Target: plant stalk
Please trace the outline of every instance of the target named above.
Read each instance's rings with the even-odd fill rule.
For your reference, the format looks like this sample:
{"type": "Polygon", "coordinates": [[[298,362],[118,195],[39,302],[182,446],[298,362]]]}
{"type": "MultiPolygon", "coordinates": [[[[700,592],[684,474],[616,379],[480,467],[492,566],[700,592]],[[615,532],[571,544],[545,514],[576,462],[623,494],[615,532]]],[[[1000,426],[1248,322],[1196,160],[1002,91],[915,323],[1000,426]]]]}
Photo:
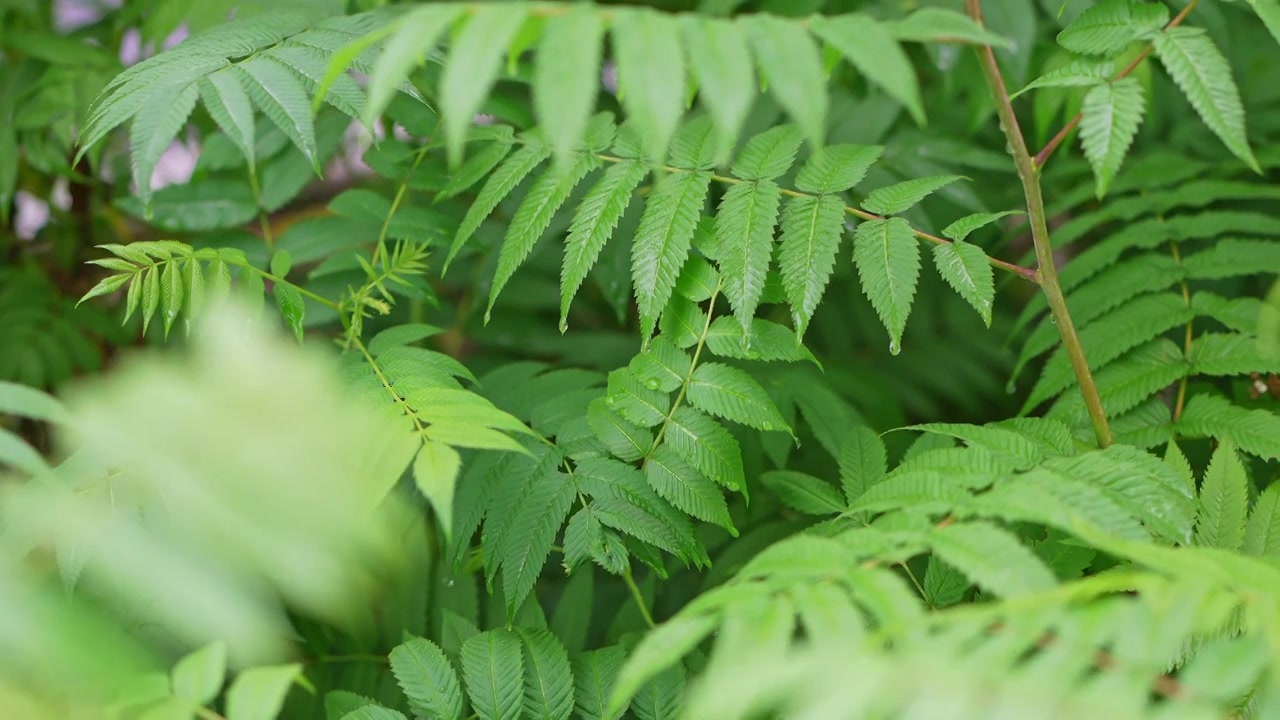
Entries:
{"type": "MultiPolygon", "coordinates": [[[[1002,128],[1012,152],[1025,196],[1038,268],[1036,272],[1080,388],[1099,446],[1104,448],[1112,444],[1113,440],[1107,417],[1083,348],[1069,312],[1057,273],[1047,223],[1047,219],[1038,171],[1022,133],[993,50],[990,46],[982,46],[978,51],[984,74],[992,93],[1002,128]]],[[[965,0],[967,14],[980,26],[984,25],[980,0],[965,0]]]]}

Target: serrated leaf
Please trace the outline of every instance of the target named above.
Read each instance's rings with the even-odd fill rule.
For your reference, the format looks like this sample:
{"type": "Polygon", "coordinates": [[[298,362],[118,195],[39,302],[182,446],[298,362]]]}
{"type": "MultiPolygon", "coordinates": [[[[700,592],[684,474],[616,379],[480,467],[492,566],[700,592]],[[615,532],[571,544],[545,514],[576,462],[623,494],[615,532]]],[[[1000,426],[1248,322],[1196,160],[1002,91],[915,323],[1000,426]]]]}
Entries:
{"type": "Polygon", "coordinates": [[[936,266],[946,282],[979,313],[988,328],[991,324],[995,290],[994,281],[994,272],[988,258],[981,248],[959,239],[950,244],[933,246],[933,254],[936,266]]]}
{"type": "Polygon", "coordinates": [[[1257,499],[1250,514],[1241,551],[1247,554],[1271,558],[1280,557],[1280,485],[1272,484],[1257,499]]]}
{"type": "Polygon", "coordinates": [[[883,440],[870,428],[864,425],[856,425],[850,430],[841,446],[838,460],[841,483],[847,503],[853,503],[871,487],[879,483],[885,476],[887,469],[887,453],[883,440]]]}
{"type": "Polygon", "coordinates": [[[752,137],[744,146],[732,163],[731,171],[735,176],[744,180],[772,180],[784,174],[792,165],[803,138],[798,129],[792,125],[779,125],[752,137]]]}
{"type": "Polygon", "coordinates": [[[863,179],[871,166],[880,159],[883,152],[883,146],[841,144],[825,147],[822,153],[812,155],[800,169],[796,177],[796,187],[803,191],[820,194],[837,193],[851,189],[863,179]]]}
{"type": "Polygon", "coordinates": [[[912,207],[937,190],[956,181],[967,179],[962,176],[947,175],[914,179],[879,188],[871,192],[863,205],[866,210],[883,215],[892,215],[900,213],[912,207]]]}
{"type": "Polygon", "coordinates": [[[831,484],[807,474],[788,470],[767,471],[760,476],[761,482],[779,497],[784,504],[800,512],[813,515],[824,515],[839,514],[845,510],[846,505],[839,491],[831,484]]]}
{"type": "Polygon", "coordinates": [[[142,285],[142,297],[141,301],[143,316],[143,334],[146,334],[150,322],[159,306],[161,298],[160,282],[161,276],[161,269],[155,266],[143,271],[143,276],[137,282],[142,285]]]}
{"type": "Polygon", "coordinates": [[[540,720],[568,720],[574,708],[574,681],[567,653],[560,641],[550,631],[525,628],[519,628],[517,632],[522,640],[525,670],[524,685],[524,717],[540,720]]]}
{"type": "Polygon", "coordinates": [[[1201,511],[1197,519],[1195,537],[1196,544],[1238,551],[1244,544],[1248,503],[1248,476],[1233,445],[1229,442],[1223,442],[1216,449],[1203,478],[1200,496],[1201,511]]]}
{"type": "Polygon", "coordinates": [[[452,243],[444,264],[445,271],[465,244],[502,200],[508,195],[536,168],[550,156],[550,149],[539,141],[525,145],[505,159],[489,178],[468,210],[461,223],[452,243]]]}
{"type": "Polygon", "coordinates": [[[185,125],[195,105],[198,93],[194,83],[172,90],[143,107],[133,119],[130,134],[130,147],[133,175],[137,188],[137,194],[145,208],[149,206],[152,190],[152,174],[161,156],[169,147],[178,133],[185,125]]]}
{"type": "Polygon", "coordinates": [[[723,527],[736,537],[738,533],[732,522],[724,496],[719,488],[687,463],[668,446],[660,445],[646,460],[644,467],[646,477],[651,487],[662,497],[678,509],[694,517],[723,527]]]}
{"type": "Polygon", "coordinates": [[[275,720],[281,709],[291,686],[301,674],[302,665],[293,664],[279,666],[255,667],[240,673],[227,692],[226,703],[227,720],[275,720]]]}
{"type": "Polygon", "coordinates": [[[651,335],[660,315],[671,297],[676,281],[688,255],[710,184],[710,174],[703,172],[667,174],[649,199],[632,243],[632,279],[640,314],[642,337],[647,338],[651,335]]]}
{"type": "Polygon", "coordinates": [[[514,632],[507,630],[491,630],[472,637],[463,644],[460,656],[466,690],[475,714],[484,720],[517,720],[522,713],[524,677],[525,672],[521,644],[514,632]]]}
{"type": "Polygon", "coordinates": [[[757,95],[753,74],[753,67],[746,34],[739,23],[695,15],[687,15],[680,18],[681,28],[691,72],[698,85],[699,97],[707,108],[715,126],[718,143],[715,161],[719,165],[726,160],[746,120],[757,95]]]}
{"type": "Polygon", "coordinates": [[[487,323],[497,297],[518,268],[525,260],[548,227],[557,211],[563,206],[578,183],[600,163],[594,156],[587,155],[579,158],[571,169],[563,173],[548,171],[535,181],[508,225],[507,230],[500,252],[485,317],[487,323]]]}
{"type": "Polygon", "coordinates": [[[277,281],[273,286],[273,294],[282,317],[287,325],[299,341],[303,340],[304,332],[305,306],[303,298],[299,291],[294,287],[277,281]]]}
{"type": "Polygon", "coordinates": [[[1011,99],[1037,88],[1087,87],[1108,83],[1115,70],[1114,62],[1108,61],[1078,60],[1048,72],[1033,81],[1021,90],[1011,95],[1011,99]]]}
{"type": "Polygon", "coordinates": [[[918,125],[925,125],[925,114],[913,65],[894,37],[889,27],[866,14],[854,13],[825,18],[821,21],[810,26],[815,34],[837,50],[872,83],[880,87],[885,93],[905,106],[918,125]]]}
{"type": "Polygon", "coordinates": [[[497,131],[499,135],[485,146],[482,150],[470,154],[460,168],[453,171],[435,197],[435,201],[444,200],[464,192],[489,174],[508,154],[515,143],[512,131],[509,126],[499,126],[497,131]]]}
{"type": "MultiPolygon", "coordinates": [[[[174,322],[182,310],[185,295],[183,277],[178,260],[170,260],[164,267],[161,276],[161,305],[163,313],[163,321],[164,333],[167,337],[174,322]]],[[[188,262],[196,263],[195,259],[188,262]]]]}
{"type": "Polygon", "coordinates": [[[665,159],[670,141],[684,112],[686,97],[686,69],[678,22],[673,16],[647,9],[618,10],[611,31],[619,74],[618,83],[620,102],[641,138],[643,150],[651,161],[658,162],[665,159]]]}
{"type": "Polygon", "coordinates": [[[565,475],[551,473],[534,480],[532,490],[523,496],[503,543],[502,565],[504,595],[508,605],[508,619],[512,618],[532,589],[545,564],[556,536],[567,517],[575,498],[574,486],[565,475]]]}
{"type": "Polygon", "coordinates": [[[447,542],[452,538],[452,522],[454,490],[461,465],[461,457],[453,448],[443,443],[428,440],[424,442],[416,457],[412,467],[415,483],[426,499],[431,503],[447,542]]]}
{"type": "Polygon", "coordinates": [[[1223,142],[1229,150],[1256,172],[1261,172],[1247,139],[1244,109],[1228,62],[1203,29],[1178,26],[1157,35],[1153,43],[1156,55],[1205,123],[1223,142]]]}
{"type": "Polygon", "coordinates": [[[567,168],[570,155],[584,135],[599,92],[601,43],[604,27],[599,13],[594,8],[578,5],[565,14],[548,20],[537,50],[533,82],[533,103],[537,117],[549,144],[558,159],[557,164],[567,168]]]}
{"type": "Polygon", "coordinates": [[[713,321],[706,335],[705,346],[711,353],[721,357],[765,361],[809,361],[820,367],[822,366],[809,350],[803,346],[794,332],[785,326],[759,318],[753,319],[749,332],[744,332],[740,324],[733,317],[721,316],[713,321]]]}
{"type": "Polygon", "coordinates": [[[319,160],[316,136],[308,94],[298,77],[283,65],[265,57],[259,56],[234,65],[240,80],[249,97],[263,112],[290,140],[318,170],[319,160]]]}
{"type": "Polygon", "coordinates": [[[229,72],[223,70],[204,77],[199,82],[200,99],[218,126],[241,152],[250,168],[256,165],[255,153],[256,137],[252,103],[238,79],[229,72]]]}
{"type": "Polygon", "coordinates": [[[735,185],[724,194],[718,210],[715,236],[720,253],[719,266],[725,280],[724,293],[744,331],[749,331],[754,314],[763,294],[766,276],[772,255],[774,242],[774,230],[777,220],[781,195],[779,187],[769,179],[735,185]]]}
{"type": "Polygon", "coordinates": [[[405,716],[400,712],[379,706],[375,704],[370,704],[359,707],[342,717],[342,720],[406,720],[405,716]]]}
{"type": "MultiPolygon", "coordinates": [[[[102,279],[93,287],[81,297],[77,304],[93,298],[112,293],[118,290],[135,277],[132,273],[109,276],[102,279]]],[[[125,323],[129,319],[126,316],[125,323]]]]}
{"type": "Polygon", "coordinates": [[[447,153],[450,166],[455,166],[461,161],[466,138],[474,117],[489,94],[495,82],[508,46],[525,21],[529,9],[524,4],[480,6],[474,10],[451,45],[441,77],[439,89],[447,153]]]}
{"type": "Polygon", "coordinates": [[[1064,48],[1075,53],[1095,55],[1116,56],[1135,40],[1151,38],[1169,21],[1168,10],[1164,5],[1157,3],[1131,2],[1127,0],[1103,0],[1082,13],[1057,35],[1057,41],[1064,48]]]}
{"type": "Polygon", "coordinates": [[[1053,574],[1036,555],[1009,532],[987,522],[962,522],[930,530],[926,537],[936,556],[964,574],[982,589],[1004,598],[1016,597],[1050,590],[1056,583],[1053,574]]]}
{"type": "Polygon", "coordinates": [[[964,240],[974,231],[991,223],[1011,215],[1023,214],[1022,211],[1014,210],[994,213],[977,213],[960,218],[943,229],[942,233],[945,237],[955,240],[964,240]]]}
{"type": "Polygon", "coordinates": [[[609,693],[626,658],[624,649],[617,645],[583,653],[574,657],[572,663],[572,672],[575,684],[575,706],[582,720],[616,720],[625,709],[625,705],[613,714],[608,711],[609,693]]]}
{"type": "Polygon", "coordinates": [[[616,716],[624,710],[642,686],[676,663],[687,653],[694,648],[719,624],[714,616],[680,614],[646,634],[633,651],[618,676],[609,697],[608,712],[609,716],[616,716]]]}
{"type": "Polygon", "coordinates": [[[741,490],[745,484],[741,450],[733,435],[715,421],[690,407],[680,407],[672,414],[670,423],[667,427],[666,441],[678,455],[709,478],[732,490],[741,490]]]}
{"type": "Polygon", "coordinates": [[[600,398],[589,405],[587,419],[592,431],[614,456],[629,462],[637,460],[644,456],[652,446],[653,438],[652,433],[631,423],[610,408],[604,398],[600,398]]]}
{"type": "Polygon", "coordinates": [[[925,7],[919,9],[902,19],[888,23],[892,35],[899,40],[925,43],[960,42],[1009,48],[1012,44],[1008,39],[987,30],[967,16],[954,10],[934,7],[925,7]]]}
{"type": "Polygon", "coordinates": [[[822,297],[833,270],[844,227],[844,205],[841,199],[831,194],[818,197],[799,197],[788,200],[781,214],[781,246],[778,260],[784,286],[791,309],[798,335],[803,335],[822,297]]]}
{"type": "Polygon", "coordinates": [[[765,14],[757,14],[742,17],[738,22],[746,24],[751,47],[756,57],[758,67],[771,93],[799,126],[814,147],[820,147],[824,141],[828,98],[823,67],[819,51],[812,38],[801,25],[792,20],[765,14]]]}
{"type": "Polygon", "coordinates": [[[450,720],[455,720],[461,716],[463,699],[462,690],[452,663],[442,650],[431,641],[415,636],[393,649],[389,655],[391,670],[404,693],[408,697],[411,709],[420,716],[450,720]]]}
{"type": "Polygon", "coordinates": [[[1137,79],[1128,77],[1111,84],[1099,85],[1088,92],[1084,101],[1080,131],[1082,147],[1093,169],[1097,183],[1097,198],[1103,197],[1129,149],[1145,114],[1145,101],[1143,88],[1137,79]]]}
{"type": "Polygon", "coordinates": [[[175,697],[199,705],[205,705],[212,701],[221,691],[225,676],[227,654],[226,645],[221,642],[214,642],[185,656],[176,663],[171,673],[173,692],[175,697]]]}
{"type": "Polygon", "coordinates": [[[872,303],[889,334],[891,352],[895,352],[900,346],[902,335],[915,293],[919,272],[919,249],[910,225],[900,218],[889,218],[884,220],[866,221],[858,226],[855,234],[854,257],[864,293],[872,303]]]}
{"type": "Polygon", "coordinates": [[[749,374],[736,368],[713,362],[706,362],[699,365],[693,374],[687,389],[687,396],[691,404],[700,410],[759,430],[792,432],[765,389],[749,374]]]}

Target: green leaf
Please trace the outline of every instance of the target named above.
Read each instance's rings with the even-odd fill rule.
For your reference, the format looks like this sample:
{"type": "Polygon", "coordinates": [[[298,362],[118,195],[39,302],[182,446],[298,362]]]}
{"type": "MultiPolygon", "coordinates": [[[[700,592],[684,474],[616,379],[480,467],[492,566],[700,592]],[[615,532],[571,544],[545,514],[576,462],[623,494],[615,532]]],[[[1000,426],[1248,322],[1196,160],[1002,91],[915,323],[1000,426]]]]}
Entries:
{"type": "Polygon", "coordinates": [[[404,693],[408,697],[411,709],[420,716],[450,720],[455,720],[461,716],[463,699],[462,690],[453,666],[443,651],[431,641],[418,637],[413,637],[392,650],[389,656],[391,670],[404,693]]]}
{"type": "Polygon", "coordinates": [[[711,418],[689,407],[680,407],[672,414],[665,440],[679,456],[709,478],[731,490],[741,490],[744,486],[744,474],[741,450],[733,435],[711,418]]]}
{"type": "Polygon", "coordinates": [[[813,32],[840,53],[872,83],[880,87],[885,93],[905,106],[917,124],[922,126],[927,122],[913,65],[894,37],[890,27],[863,13],[853,13],[827,18],[810,26],[813,32]]]}
{"type": "MultiPolygon", "coordinates": [[[[422,64],[442,33],[446,31],[462,10],[461,6],[449,3],[417,6],[395,24],[357,40],[350,49],[360,52],[359,44],[367,40],[377,41],[380,34],[390,31],[395,32],[383,46],[370,74],[367,99],[363,115],[364,124],[369,127],[386,110],[396,92],[414,69],[422,64]]],[[[340,52],[335,58],[335,64],[339,61],[340,52]]]]}
{"type": "Polygon", "coordinates": [[[507,630],[491,630],[472,637],[463,644],[460,656],[466,690],[476,715],[484,720],[518,720],[522,712],[524,679],[525,672],[521,643],[514,632],[507,630]]]}
{"type": "Polygon", "coordinates": [[[1260,495],[1254,505],[1246,527],[1242,550],[1246,554],[1271,558],[1280,557],[1280,485],[1272,484],[1260,495]]]}
{"type": "Polygon", "coordinates": [[[765,390],[751,375],[739,369],[718,363],[708,362],[699,365],[693,374],[687,390],[687,396],[691,404],[700,410],[759,430],[792,432],[790,428],[765,390]]]}
{"type": "Polygon", "coordinates": [[[1160,30],[1169,20],[1168,10],[1163,4],[1155,3],[1131,2],[1127,0],[1103,0],[1080,14],[1057,37],[1058,43],[1064,48],[1072,52],[1081,54],[1115,56],[1125,50],[1130,43],[1140,39],[1149,39],[1158,34],[1160,30]]]}
{"type": "Polygon", "coordinates": [[[239,674],[227,692],[226,705],[227,720],[275,720],[281,709],[292,684],[301,676],[303,666],[296,664],[252,668],[239,674]]]}
{"type": "Polygon", "coordinates": [[[557,638],[549,631],[524,628],[519,628],[517,632],[522,640],[525,671],[524,684],[523,717],[541,720],[567,720],[574,710],[574,680],[566,650],[557,638]]]}
{"type": "Polygon", "coordinates": [[[1254,11],[1263,22],[1272,36],[1280,44],[1280,3],[1275,0],[1247,0],[1248,4],[1252,7],[1254,11]]]}
{"type": "Polygon", "coordinates": [[[735,185],[724,194],[718,212],[715,237],[721,256],[719,260],[720,269],[725,279],[724,293],[744,331],[748,331],[764,290],[765,280],[772,254],[781,193],[779,187],[769,179],[735,185]]]}
{"type": "Polygon", "coordinates": [[[426,440],[418,453],[413,464],[413,472],[415,483],[426,499],[431,503],[447,542],[452,536],[452,516],[454,492],[461,464],[461,457],[453,448],[443,443],[426,440]]]}
{"type": "Polygon", "coordinates": [[[632,242],[632,278],[640,315],[642,338],[650,337],[661,313],[670,299],[676,281],[687,258],[710,185],[710,174],[704,172],[672,173],[665,176],[649,199],[632,242]]]}
{"type": "Polygon", "coordinates": [[[1023,214],[1022,211],[1013,210],[994,213],[981,213],[970,215],[960,218],[943,229],[942,234],[946,237],[957,241],[966,239],[972,232],[991,223],[1011,215],[1023,214]]]}
{"type": "Polygon", "coordinates": [[[795,126],[789,125],[780,125],[754,136],[747,142],[734,160],[731,169],[733,175],[744,180],[772,180],[784,174],[792,165],[803,138],[795,126]]]}
{"type": "Polygon", "coordinates": [[[440,80],[439,91],[443,108],[441,118],[444,129],[449,164],[456,167],[462,159],[465,141],[474,117],[489,94],[495,82],[508,46],[525,21],[528,10],[525,4],[479,6],[474,10],[451,45],[440,80]]]}
{"type": "Polygon", "coordinates": [[[807,360],[821,367],[816,358],[802,345],[794,332],[785,326],[759,318],[753,319],[750,332],[744,332],[740,324],[733,317],[721,316],[713,321],[707,333],[705,347],[712,353],[721,357],[765,361],[798,361],[807,360]]]}
{"type": "MultiPolygon", "coordinates": [[[[844,203],[838,196],[824,195],[819,197],[798,197],[788,200],[781,216],[781,245],[778,260],[784,286],[798,335],[803,336],[824,292],[833,271],[844,227],[844,203]]],[[[828,149],[824,155],[833,155],[832,149],[828,149]]]]}
{"type": "Polygon", "coordinates": [[[548,20],[538,48],[533,70],[533,103],[536,114],[559,165],[568,166],[567,160],[585,134],[589,118],[595,107],[600,85],[601,40],[604,29],[599,12],[590,6],[578,5],[565,14],[548,20]]]}
{"type": "Polygon", "coordinates": [[[936,556],[958,570],[984,590],[1005,599],[1047,591],[1057,584],[1053,574],[1036,555],[1009,532],[987,522],[961,522],[929,530],[926,538],[936,556]]]}
{"type": "Polygon", "coordinates": [[[1156,55],[1205,123],[1223,142],[1229,150],[1256,172],[1262,172],[1247,139],[1244,109],[1228,62],[1203,29],[1180,26],[1168,30],[1156,36],[1154,43],[1156,55]]]}
{"type": "Polygon", "coordinates": [[[1104,84],[1093,88],[1085,97],[1080,126],[1080,137],[1085,154],[1093,169],[1097,183],[1097,198],[1103,197],[1129,149],[1145,113],[1144,89],[1136,78],[1128,77],[1111,84],[1104,84]]]}
{"type": "Polygon", "coordinates": [[[1011,99],[1037,88],[1090,87],[1108,83],[1115,72],[1115,66],[1113,61],[1077,60],[1067,65],[1051,70],[1030,83],[1021,90],[1011,96],[1011,99]]]}
{"type": "Polygon", "coordinates": [[[184,290],[183,277],[177,259],[170,261],[164,265],[160,280],[161,306],[163,310],[163,318],[164,332],[167,337],[173,323],[177,318],[182,309],[184,298],[184,290]]]}
{"type": "Polygon", "coordinates": [[[653,442],[652,433],[635,425],[621,417],[618,413],[609,408],[604,398],[600,398],[590,404],[587,417],[591,430],[613,455],[628,462],[638,460],[648,452],[653,442]]]}
{"type": "Polygon", "coordinates": [[[945,281],[979,313],[988,328],[991,324],[995,290],[994,281],[994,272],[986,255],[981,248],[959,239],[950,244],[933,246],[933,253],[935,264],[945,281]]]}
{"type": "Polygon", "coordinates": [[[81,297],[77,304],[81,303],[92,298],[113,293],[118,290],[131,280],[135,279],[135,275],[131,274],[112,275],[102,279],[93,287],[81,297]]]}
{"type": "Polygon", "coordinates": [[[504,539],[501,559],[503,572],[503,592],[508,605],[508,619],[512,618],[532,589],[545,564],[556,536],[567,517],[575,498],[574,484],[564,474],[550,473],[533,480],[531,490],[521,497],[521,501],[504,539]]]}
{"type": "Polygon", "coordinates": [[[247,94],[273,124],[277,126],[304,155],[319,173],[319,154],[308,94],[298,77],[283,65],[265,56],[259,56],[240,63],[234,66],[247,94]]]}
{"type": "Polygon", "coordinates": [[[185,656],[175,664],[171,674],[174,697],[199,705],[207,705],[218,695],[222,688],[225,676],[227,651],[224,642],[214,642],[185,656]]]}
{"type": "Polygon", "coordinates": [[[910,225],[899,217],[860,223],[855,234],[854,257],[864,293],[868,297],[890,335],[890,351],[895,354],[900,347],[902,335],[914,296],[919,273],[919,249],[910,225]]]}
{"type": "Polygon", "coordinates": [[[154,266],[144,271],[144,276],[136,282],[142,283],[143,334],[146,334],[150,322],[158,308],[161,300],[160,280],[161,276],[161,268],[154,266]]]}
{"type": "Polygon", "coordinates": [[[888,23],[890,32],[894,38],[902,41],[928,43],[960,42],[1009,48],[1013,45],[1008,39],[987,30],[964,14],[950,9],[931,7],[926,7],[917,10],[904,18],[888,23]]]}
{"type": "Polygon", "coordinates": [[[485,315],[487,323],[497,297],[515,272],[532,251],[535,245],[549,226],[556,213],[568,199],[575,186],[589,173],[597,167],[599,162],[594,156],[587,155],[579,158],[571,169],[564,173],[549,171],[536,180],[509,223],[500,253],[485,315]]]}
{"type": "Polygon", "coordinates": [[[508,195],[536,168],[550,156],[550,149],[544,144],[537,141],[525,145],[508,157],[488,179],[464,217],[455,236],[444,264],[445,271],[468,240],[503,199],[508,195]]]}
{"type": "Polygon", "coordinates": [[[782,502],[793,509],[806,514],[817,515],[839,514],[845,510],[846,505],[839,491],[831,484],[810,475],[793,471],[781,470],[764,472],[760,477],[761,482],[779,497],[782,502]]]}
{"type": "Polygon", "coordinates": [[[195,105],[198,93],[194,83],[172,90],[148,104],[134,118],[131,125],[130,141],[133,176],[136,183],[138,196],[145,207],[149,205],[152,192],[151,188],[152,174],[161,156],[169,147],[177,134],[185,125],[195,105]]]}
{"type": "Polygon", "coordinates": [[[342,717],[342,720],[405,720],[405,716],[400,712],[382,707],[375,704],[370,704],[359,707],[342,717]]]}
{"type": "Polygon", "coordinates": [[[807,192],[822,194],[843,192],[852,188],[862,181],[871,165],[879,160],[883,152],[883,146],[841,144],[825,147],[822,153],[812,155],[800,169],[796,177],[796,187],[807,192]]]}
{"type": "Polygon", "coordinates": [[[898,214],[912,207],[937,190],[956,181],[967,179],[962,176],[948,175],[914,179],[875,189],[868,196],[863,208],[871,212],[883,215],[891,215],[898,214]]]}
{"type": "Polygon", "coordinates": [[[686,100],[686,74],[684,54],[680,41],[681,29],[675,16],[646,9],[617,10],[611,31],[618,70],[618,89],[621,104],[640,136],[648,160],[659,163],[666,157],[669,144],[683,114],[686,100]]]}
{"type": "Polygon", "coordinates": [[[694,517],[724,527],[735,537],[739,534],[732,522],[725,499],[720,489],[703,475],[688,464],[666,444],[659,446],[645,461],[644,470],[650,486],[662,497],[680,510],[694,517]]]}
{"type": "Polygon", "coordinates": [[[762,13],[743,17],[737,21],[746,24],[751,45],[756,57],[756,64],[771,93],[799,126],[814,147],[820,147],[824,143],[828,97],[824,72],[819,50],[811,37],[800,24],[792,20],[762,13]]]}
{"type": "Polygon", "coordinates": [[[625,705],[619,708],[616,712],[610,713],[608,707],[609,693],[614,684],[626,658],[624,649],[617,645],[587,652],[575,656],[572,662],[572,673],[575,683],[575,703],[579,716],[584,720],[616,720],[626,709],[625,705]]]}
{"type": "Polygon", "coordinates": [[[739,23],[693,15],[684,15],[680,19],[684,42],[692,75],[698,86],[699,95],[715,125],[718,145],[715,157],[716,164],[721,164],[727,159],[756,99],[752,60],[747,42],[747,36],[739,23]]]}
{"type": "Polygon", "coordinates": [[[675,617],[647,633],[633,651],[619,674],[611,692],[608,707],[608,716],[618,716],[627,706],[643,685],[676,663],[686,654],[693,649],[717,627],[717,618],[704,615],[681,614],[675,617]]]}
{"type": "Polygon", "coordinates": [[[1249,484],[1245,469],[1234,447],[1229,441],[1220,444],[1214,453],[1203,478],[1200,499],[1201,511],[1196,524],[1195,540],[1197,545],[1217,547],[1229,550],[1240,550],[1244,543],[1248,508],[1249,484]]]}
{"type": "Polygon", "coordinates": [[[496,128],[498,135],[481,150],[470,154],[460,168],[453,171],[435,197],[437,202],[457,195],[465,191],[485,177],[506,157],[515,143],[511,127],[503,125],[496,128]]]}
{"type": "Polygon", "coordinates": [[[41,421],[60,424],[66,423],[69,419],[65,406],[56,398],[42,391],[17,383],[0,380],[0,415],[14,415],[41,421]]]}
{"type": "Polygon", "coordinates": [[[841,484],[848,503],[853,503],[870,488],[884,479],[887,469],[887,452],[883,441],[875,431],[864,425],[855,425],[849,432],[841,446],[838,460],[841,484]]]}
{"type": "Polygon", "coordinates": [[[252,104],[242,85],[233,74],[223,69],[199,80],[200,99],[218,126],[243,154],[248,165],[253,168],[256,164],[255,151],[256,138],[255,131],[255,123],[252,104]]]}
{"type": "Polygon", "coordinates": [[[296,287],[278,282],[273,285],[273,294],[282,317],[300,342],[303,338],[304,332],[305,304],[302,296],[296,287]]]}
{"type": "Polygon", "coordinates": [[[8,465],[29,475],[34,476],[49,472],[50,468],[39,453],[24,440],[14,433],[0,426],[0,465],[8,465]]]}

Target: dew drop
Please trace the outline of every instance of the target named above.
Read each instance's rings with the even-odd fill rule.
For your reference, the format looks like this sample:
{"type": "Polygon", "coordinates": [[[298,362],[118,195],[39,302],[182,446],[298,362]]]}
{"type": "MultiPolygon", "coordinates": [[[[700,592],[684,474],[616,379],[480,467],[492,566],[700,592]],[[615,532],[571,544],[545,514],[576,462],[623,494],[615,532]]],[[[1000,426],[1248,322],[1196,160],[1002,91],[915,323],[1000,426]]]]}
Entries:
{"type": "Polygon", "coordinates": [[[454,587],[455,583],[455,581],[451,579],[447,582],[447,587],[451,587],[450,588],[454,587]]]}
{"type": "Polygon", "coordinates": [[[1050,315],[1049,319],[1050,319],[1051,324],[1055,325],[1059,324],[1056,316],[1054,315],[1050,315]]]}
{"type": "Polygon", "coordinates": [[[658,390],[660,384],[658,380],[654,379],[649,379],[645,384],[646,387],[651,390],[658,390]]]}
{"type": "Polygon", "coordinates": [[[613,396],[606,396],[606,404],[610,406],[614,406],[618,400],[613,396]]]}
{"type": "Polygon", "coordinates": [[[1012,380],[1006,384],[1005,388],[1005,392],[1011,395],[1016,392],[1016,385],[1012,380]]]}
{"type": "Polygon", "coordinates": [[[891,355],[895,356],[899,355],[901,348],[899,342],[896,340],[892,340],[889,346],[889,351],[891,355]]]}
{"type": "Polygon", "coordinates": [[[766,421],[761,424],[761,429],[765,431],[771,431],[775,429],[771,422],[766,421]]]}
{"type": "Polygon", "coordinates": [[[559,332],[562,334],[566,333],[568,328],[567,320],[566,318],[562,318],[559,323],[559,332]]]}

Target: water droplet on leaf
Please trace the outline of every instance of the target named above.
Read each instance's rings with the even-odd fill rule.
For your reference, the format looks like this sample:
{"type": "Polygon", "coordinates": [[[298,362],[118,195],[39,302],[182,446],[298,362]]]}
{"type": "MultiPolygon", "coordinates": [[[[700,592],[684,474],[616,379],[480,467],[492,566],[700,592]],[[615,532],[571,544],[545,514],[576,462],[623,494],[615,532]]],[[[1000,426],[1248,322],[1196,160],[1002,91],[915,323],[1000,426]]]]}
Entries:
{"type": "Polygon", "coordinates": [[[766,421],[761,424],[761,429],[765,431],[771,431],[775,429],[771,422],[766,421]]]}
{"type": "Polygon", "coordinates": [[[1016,391],[1016,385],[1012,380],[1006,384],[1005,388],[1006,394],[1014,394],[1016,391]]]}
{"type": "Polygon", "coordinates": [[[900,344],[897,340],[892,340],[889,346],[889,351],[891,355],[896,356],[899,354],[901,349],[900,344]]]}
{"type": "Polygon", "coordinates": [[[654,379],[649,379],[645,384],[646,387],[651,390],[656,390],[659,388],[659,384],[658,380],[654,379]]]}

